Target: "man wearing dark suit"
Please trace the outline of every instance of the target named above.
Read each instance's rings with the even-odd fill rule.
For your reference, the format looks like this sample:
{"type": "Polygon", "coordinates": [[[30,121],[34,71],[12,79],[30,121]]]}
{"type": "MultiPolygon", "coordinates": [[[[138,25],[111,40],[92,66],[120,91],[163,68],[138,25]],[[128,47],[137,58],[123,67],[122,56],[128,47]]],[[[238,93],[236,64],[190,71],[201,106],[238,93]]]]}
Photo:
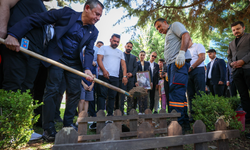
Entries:
{"type": "MultiPolygon", "coordinates": [[[[35,14],[25,18],[9,29],[8,36],[5,43],[9,49],[19,51],[19,43],[17,39],[19,39],[25,35],[28,31],[34,28],[43,26],[47,24],[51,24],[55,23],[55,37],[49,42],[48,46],[45,50],[45,56],[80,71],[85,70],[85,73],[89,75],[88,80],[93,81],[93,76],[90,70],[93,60],[93,54],[94,52],[93,47],[98,35],[98,31],[94,25],[100,18],[102,14],[103,6],[98,0],[89,0],[85,3],[83,12],[77,12],[65,6],[63,9],[55,10],[44,13],[35,14]],[[80,55],[82,59],[82,48],[86,46],[85,50],[84,65],[82,69],[82,62],[80,59],[80,55]]],[[[80,85],[81,77],[57,67],[44,62],[46,68],[48,66],[48,77],[44,96],[43,119],[43,130],[44,128],[43,138],[49,141],[53,141],[55,137],[56,133],[54,125],[54,118],[56,105],[55,104],[63,76],[65,77],[66,83],[67,100],[63,123],[65,127],[71,126],[78,130],[73,124],[73,119],[75,114],[75,110],[78,104],[80,97],[80,85]]]]}
{"type": "Polygon", "coordinates": [[[226,71],[226,83],[227,81],[226,85],[229,87],[230,91],[230,96],[235,97],[233,96],[237,96],[237,89],[233,79],[233,75],[232,68],[229,63],[228,61],[226,71]]]}
{"type": "Polygon", "coordinates": [[[159,99],[155,99],[155,94],[157,93],[158,95],[158,89],[159,73],[159,66],[158,64],[154,62],[157,57],[157,53],[156,52],[152,52],[150,56],[150,61],[149,59],[150,66],[150,70],[149,68],[150,73],[151,81],[153,85],[152,90],[151,89],[149,93],[150,97],[150,106],[151,112],[155,107],[154,113],[157,113],[158,106],[157,103],[159,103],[159,99]]]}
{"type": "MultiPolygon", "coordinates": [[[[229,62],[232,69],[233,75],[233,79],[234,81],[241,98],[241,104],[243,108],[243,110],[247,113],[245,117],[246,118],[246,122],[250,122],[250,100],[249,96],[250,84],[250,45],[249,47],[250,39],[250,34],[248,33],[244,33],[245,27],[243,22],[239,21],[237,21],[231,25],[231,28],[233,33],[236,38],[229,44],[228,53],[228,62],[229,62]]],[[[248,137],[250,138],[250,134],[248,137]]]]}
{"type": "MultiPolygon", "coordinates": [[[[3,82],[3,89],[8,90],[16,91],[19,89],[24,92],[29,89],[32,90],[34,83],[40,64],[40,60],[37,59],[22,53],[18,53],[9,50],[3,46],[0,50],[3,54],[3,71],[4,75],[3,82]]],[[[5,0],[0,1],[0,37],[5,39],[7,35],[7,31],[18,22],[27,16],[31,15],[35,13],[41,13],[47,11],[42,1],[49,1],[47,0],[5,0]]],[[[22,37],[21,36],[19,40],[24,37],[29,40],[29,49],[37,53],[42,54],[43,52],[44,28],[45,27],[40,27],[31,30],[22,37]]],[[[23,30],[20,27],[19,30],[23,30]]]]}
{"type": "Polygon", "coordinates": [[[213,95],[223,96],[224,94],[224,90],[226,82],[226,65],[224,60],[222,59],[216,58],[216,51],[213,49],[211,49],[207,51],[208,55],[211,60],[208,64],[207,67],[207,78],[206,83],[209,87],[209,88],[213,95]]]}
{"type": "MultiPolygon", "coordinates": [[[[134,86],[134,77],[136,76],[137,68],[136,56],[135,56],[129,53],[131,52],[133,46],[132,42],[127,42],[125,46],[125,51],[124,53],[126,65],[127,71],[127,76],[128,82],[125,86],[122,82],[123,74],[122,68],[120,65],[119,83],[119,87],[126,91],[130,91],[134,86]]],[[[125,95],[119,93],[119,106],[122,113],[123,115],[124,113],[124,103],[125,95]]],[[[127,106],[128,106],[127,110],[127,114],[129,114],[129,111],[132,109],[133,105],[133,98],[129,97],[127,97],[127,106]]],[[[136,109],[135,107],[134,109],[136,109]]]]}

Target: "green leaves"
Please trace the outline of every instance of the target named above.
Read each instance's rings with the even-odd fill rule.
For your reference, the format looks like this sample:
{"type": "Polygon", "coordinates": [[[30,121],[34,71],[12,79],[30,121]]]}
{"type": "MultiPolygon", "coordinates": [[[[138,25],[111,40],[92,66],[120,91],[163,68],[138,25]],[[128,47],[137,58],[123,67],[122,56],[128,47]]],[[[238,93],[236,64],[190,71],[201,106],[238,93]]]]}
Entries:
{"type": "Polygon", "coordinates": [[[192,103],[193,105],[193,109],[195,113],[193,116],[195,120],[202,120],[207,127],[208,132],[209,131],[213,131],[215,129],[214,125],[217,119],[220,118],[224,120],[228,125],[228,128],[235,129],[241,129],[242,127],[241,123],[235,117],[236,113],[235,110],[239,104],[240,103],[240,99],[235,97],[231,98],[227,98],[215,96],[211,95],[213,94],[207,95],[203,92],[201,92],[201,96],[196,95],[195,98],[192,103]]]}
{"type": "Polygon", "coordinates": [[[37,104],[38,101],[34,101],[31,95],[29,90],[22,94],[20,90],[16,91],[18,92],[6,91],[0,89],[0,106],[2,109],[2,116],[0,116],[0,149],[7,149],[12,148],[16,149],[24,145],[28,142],[33,131],[32,129],[33,125],[37,120],[39,116],[34,117],[33,119],[34,115],[33,110],[43,104],[37,104]]]}

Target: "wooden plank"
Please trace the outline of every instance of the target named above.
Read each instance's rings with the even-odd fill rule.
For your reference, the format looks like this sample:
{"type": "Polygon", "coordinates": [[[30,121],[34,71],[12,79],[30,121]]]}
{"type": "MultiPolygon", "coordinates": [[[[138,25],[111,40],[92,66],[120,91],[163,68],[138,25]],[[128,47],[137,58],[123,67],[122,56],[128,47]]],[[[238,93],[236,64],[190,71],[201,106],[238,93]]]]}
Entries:
{"type": "Polygon", "coordinates": [[[64,128],[57,133],[55,139],[55,144],[60,144],[73,143],[77,143],[78,141],[78,134],[76,130],[72,127],[66,127],[64,128]]]}
{"type": "Polygon", "coordinates": [[[97,142],[88,143],[66,144],[55,144],[53,147],[54,150],[73,150],[92,149],[96,150],[111,149],[128,150],[145,149],[153,148],[168,147],[191,144],[196,143],[200,143],[212,141],[221,139],[234,138],[240,137],[240,133],[239,130],[226,130],[222,131],[218,131],[203,133],[195,134],[191,134],[172,136],[159,137],[149,138],[140,139],[122,140],[113,141],[97,142]],[[220,136],[223,135],[225,136],[220,136]]]}
{"type": "MultiPolygon", "coordinates": [[[[122,133],[122,124],[121,120],[115,120],[114,122],[116,126],[120,133],[121,131],[122,133]]],[[[115,109],[114,116],[122,116],[122,112],[118,109],[116,111],[115,109]]]]}
{"type": "Polygon", "coordinates": [[[120,140],[120,132],[119,130],[114,123],[108,123],[101,131],[100,137],[100,141],[107,141],[120,140]]]}
{"type": "MultiPolygon", "coordinates": [[[[196,133],[205,133],[206,131],[206,127],[204,123],[200,120],[198,120],[194,123],[193,127],[193,131],[194,135],[196,133]]],[[[198,143],[194,144],[194,149],[197,150],[207,150],[208,148],[208,147],[207,143],[198,143]]]]}
{"type": "MultiPolygon", "coordinates": [[[[87,122],[78,122],[78,134],[81,135],[87,135],[87,132],[88,126],[87,122]]],[[[81,118],[87,118],[88,116],[87,112],[83,111],[79,114],[80,119],[81,118]]],[[[78,117],[77,121],[79,119],[78,117]]]]}
{"type": "MultiPolygon", "coordinates": [[[[165,118],[160,118],[159,121],[159,128],[166,128],[166,130],[168,126],[167,122],[167,119],[165,118]]],[[[159,114],[167,114],[166,111],[167,110],[162,108],[159,112],[159,114]]],[[[163,147],[159,149],[163,150],[167,150],[167,148],[165,147],[163,147]]]]}
{"type": "MultiPolygon", "coordinates": [[[[101,118],[105,119],[105,120],[97,121],[97,123],[96,134],[100,134],[100,131],[104,128],[105,124],[106,119],[105,118],[106,118],[105,115],[104,110],[99,110],[97,113],[97,117],[92,117],[90,118],[95,118],[99,117],[97,118],[101,118]]],[[[78,120],[82,120],[81,121],[78,122],[81,122],[83,120],[85,119],[89,119],[87,118],[81,118],[78,120]]]]}
{"type": "MultiPolygon", "coordinates": [[[[78,142],[83,142],[89,140],[93,140],[100,139],[100,134],[95,134],[93,135],[79,135],[78,138],[78,142]]],[[[133,131],[131,132],[124,132],[120,133],[120,137],[136,137],[137,135],[137,131],[133,131]]],[[[156,134],[166,134],[167,132],[167,128],[162,128],[164,129],[155,129],[154,132],[156,134]]]]}
{"type": "MultiPolygon", "coordinates": [[[[220,150],[229,150],[229,141],[228,139],[224,139],[222,140],[218,140],[217,143],[217,148],[220,150]]],[[[217,131],[222,130],[226,130],[227,128],[226,124],[223,119],[218,119],[215,124],[215,130],[217,131]]],[[[222,134],[221,136],[226,136],[222,134]]]]}
{"type": "MultiPolygon", "coordinates": [[[[171,121],[171,122],[168,128],[168,136],[182,135],[182,128],[177,121],[171,121]]],[[[183,144],[180,145],[182,146],[177,146],[169,147],[169,150],[183,150],[183,144]]]]}
{"type": "MultiPolygon", "coordinates": [[[[160,128],[167,128],[167,119],[165,118],[160,118],[159,121],[160,122],[159,125],[160,128]]],[[[162,108],[159,112],[159,114],[157,115],[166,114],[166,109],[164,109],[162,108]]]]}
{"type": "Polygon", "coordinates": [[[138,127],[137,134],[137,138],[145,138],[154,137],[154,129],[148,122],[144,122],[138,127]]]}
{"type": "MultiPolygon", "coordinates": [[[[140,116],[148,116],[146,115],[150,116],[149,115],[151,116],[152,115],[152,111],[150,109],[146,109],[145,111],[145,115],[141,115],[138,117],[143,118],[140,116]]],[[[152,117],[147,117],[146,119],[145,117],[145,122],[151,123],[149,124],[152,126],[153,126],[152,123],[152,117]]]]}
{"type": "MultiPolygon", "coordinates": [[[[137,131],[137,125],[138,119],[131,119],[129,120],[130,126],[130,131],[137,131]]],[[[136,110],[135,109],[131,109],[129,113],[129,116],[136,116],[134,117],[138,118],[138,114],[136,110]]]]}
{"type": "MultiPolygon", "coordinates": [[[[170,119],[170,121],[178,121],[178,117],[182,116],[180,114],[180,116],[173,118],[170,119]]],[[[173,109],[170,114],[177,114],[177,111],[174,109],[173,109]]]]}
{"type": "MultiPolygon", "coordinates": [[[[150,125],[151,124],[147,122],[143,122],[139,127],[137,131],[137,138],[147,138],[154,137],[155,132],[154,134],[154,128],[150,125]]],[[[147,149],[150,150],[155,150],[153,149],[147,149]]]]}
{"type": "Polygon", "coordinates": [[[181,115],[181,113],[175,113],[171,114],[173,113],[167,113],[169,114],[166,113],[164,114],[151,114],[139,115],[139,119],[147,119],[152,118],[150,119],[164,118],[175,118],[173,119],[180,117],[181,115]]]}
{"type": "MultiPolygon", "coordinates": [[[[121,121],[129,119],[139,119],[139,118],[135,116],[128,115],[126,116],[107,116],[105,117],[101,116],[84,118],[79,118],[79,122],[86,122],[93,121],[97,122],[98,121],[100,122],[108,120],[117,121],[115,120],[119,121],[119,120],[121,121]]],[[[100,109],[98,112],[101,111],[100,109]]]]}

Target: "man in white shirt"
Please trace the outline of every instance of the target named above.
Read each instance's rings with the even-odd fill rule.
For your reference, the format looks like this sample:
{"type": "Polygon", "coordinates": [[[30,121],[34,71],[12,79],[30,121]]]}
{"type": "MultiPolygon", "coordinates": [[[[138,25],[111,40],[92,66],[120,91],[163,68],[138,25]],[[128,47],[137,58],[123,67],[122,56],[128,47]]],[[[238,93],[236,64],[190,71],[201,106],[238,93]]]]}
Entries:
{"type": "Polygon", "coordinates": [[[209,87],[211,93],[212,92],[213,95],[223,96],[224,94],[224,90],[226,83],[226,64],[224,60],[222,59],[216,58],[216,51],[213,49],[211,49],[207,51],[208,55],[211,60],[208,64],[207,67],[207,78],[206,83],[209,87]]]}
{"type": "MultiPolygon", "coordinates": [[[[128,82],[126,74],[127,74],[125,59],[123,52],[117,48],[119,44],[120,40],[120,35],[116,34],[113,34],[110,40],[110,45],[108,46],[102,46],[99,50],[97,54],[97,61],[100,68],[99,73],[99,79],[110,84],[114,86],[119,87],[119,77],[120,63],[123,71],[123,75],[122,82],[125,86],[128,82]]],[[[105,108],[105,102],[107,95],[108,97],[107,108],[108,116],[112,116],[113,114],[115,97],[117,93],[116,91],[109,89],[103,85],[99,85],[98,90],[98,110],[104,110],[105,108]]]]}
{"type": "Polygon", "coordinates": [[[190,51],[192,58],[189,69],[188,74],[189,74],[187,91],[188,95],[189,105],[189,109],[191,113],[191,118],[190,116],[189,120],[192,124],[194,121],[192,117],[192,114],[194,114],[194,111],[192,109],[192,101],[194,98],[195,94],[200,95],[200,91],[204,91],[205,93],[205,67],[204,69],[205,51],[206,53],[204,46],[201,44],[199,44],[193,43],[191,39],[190,39],[189,43],[189,47],[188,50],[190,51]]]}

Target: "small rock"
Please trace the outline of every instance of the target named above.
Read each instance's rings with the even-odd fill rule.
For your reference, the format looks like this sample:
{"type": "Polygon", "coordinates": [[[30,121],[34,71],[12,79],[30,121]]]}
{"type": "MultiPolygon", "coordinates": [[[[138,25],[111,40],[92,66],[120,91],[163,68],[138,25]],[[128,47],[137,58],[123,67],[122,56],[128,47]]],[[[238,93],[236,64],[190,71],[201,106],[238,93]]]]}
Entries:
{"type": "Polygon", "coordinates": [[[209,148],[216,149],[218,148],[215,146],[209,146],[209,148]]]}

